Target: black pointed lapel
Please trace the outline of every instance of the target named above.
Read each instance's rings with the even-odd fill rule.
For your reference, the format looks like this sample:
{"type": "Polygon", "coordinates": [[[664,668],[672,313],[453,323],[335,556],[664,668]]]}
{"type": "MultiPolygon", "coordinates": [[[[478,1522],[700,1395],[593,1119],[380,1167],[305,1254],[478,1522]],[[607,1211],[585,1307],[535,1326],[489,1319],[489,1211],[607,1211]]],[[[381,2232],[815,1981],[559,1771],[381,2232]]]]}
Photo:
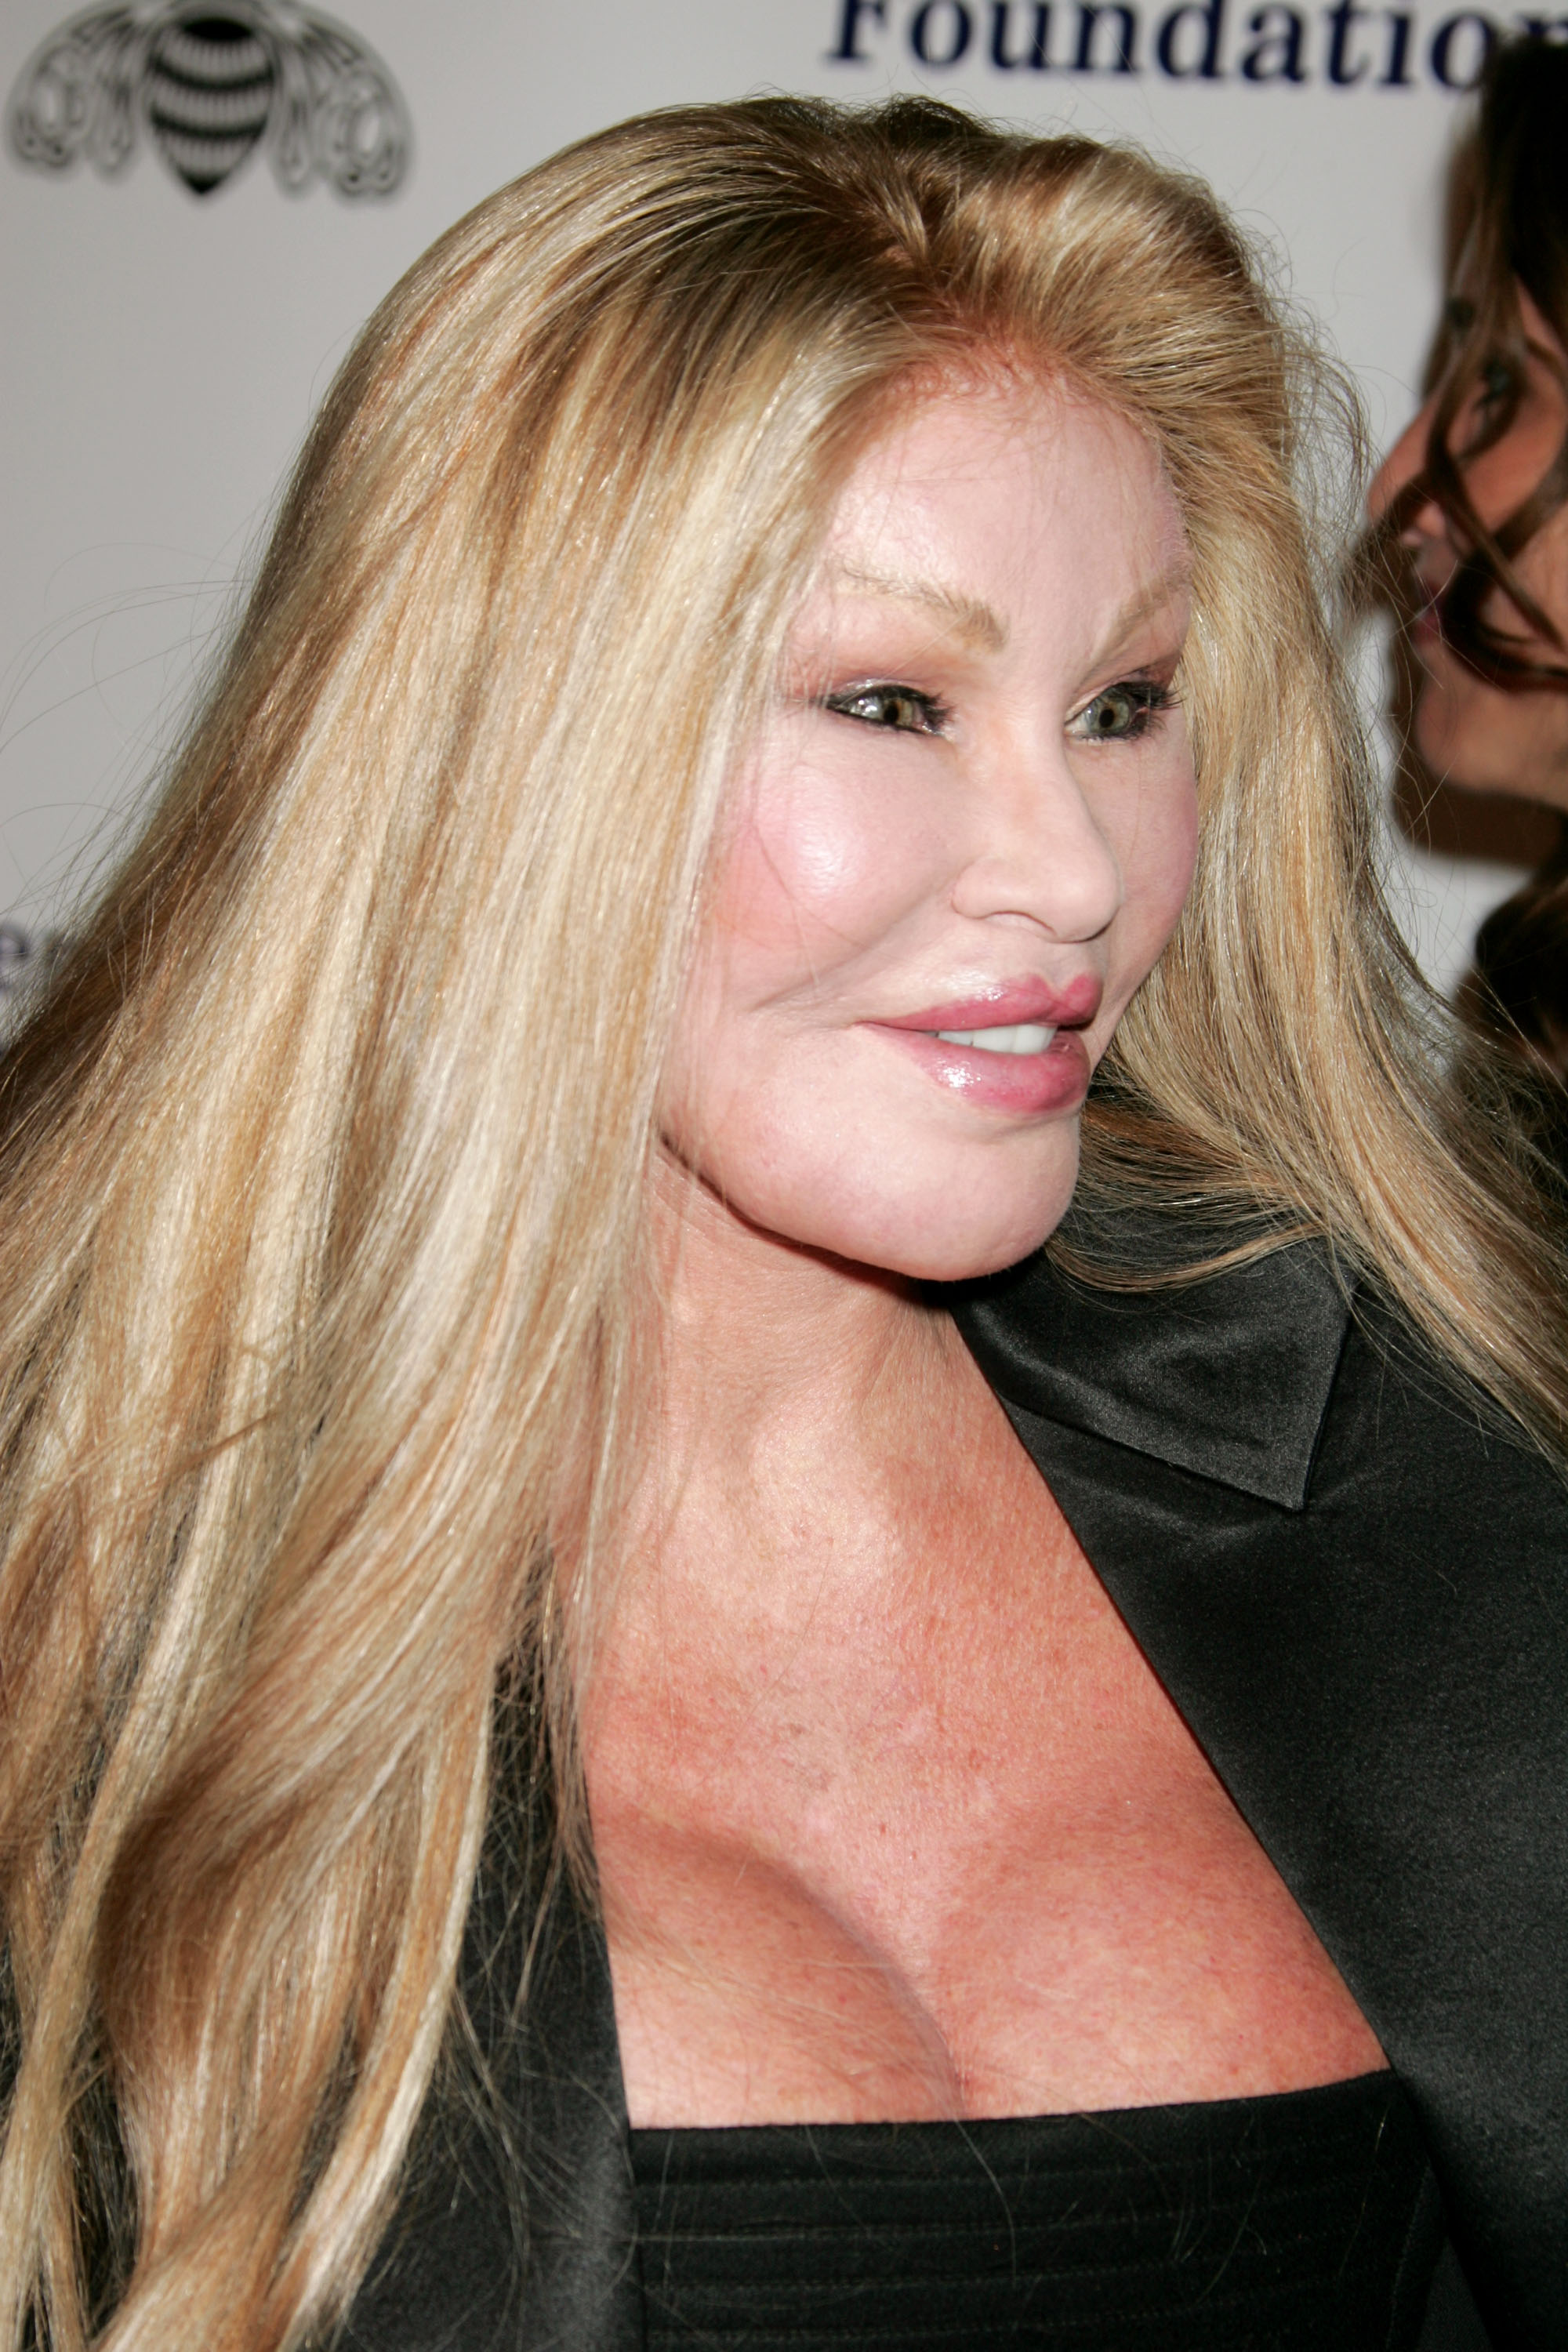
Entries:
{"type": "MultiPolygon", "coordinates": [[[[1010,1402],[1287,1507],[1302,1507],[1316,1441],[1349,1323],[1349,1286],[1340,1281],[1325,1249],[1307,1243],[1198,1283],[1149,1293],[1095,1291],[1067,1281],[1043,1255],[952,1296],[963,1336],[993,1386],[1010,1402]]],[[[1172,1236],[1150,1220],[1139,1221],[1136,1263],[1172,1262],[1172,1236]]]]}
{"type": "Polygon", "coordinates": [[[1121,1613],[1343,1976],[1420,2111],[1456,2242],[1498,2344],[1555,2352],[1568,2343],[1568,1486],[1363,1285],[1349,1315],[1325,1253],[1302,1244],[1201,1287],[1130,1302],[1064,1284],[1046,1262],[952,1297],[957,1321],[1121,1613]]]}

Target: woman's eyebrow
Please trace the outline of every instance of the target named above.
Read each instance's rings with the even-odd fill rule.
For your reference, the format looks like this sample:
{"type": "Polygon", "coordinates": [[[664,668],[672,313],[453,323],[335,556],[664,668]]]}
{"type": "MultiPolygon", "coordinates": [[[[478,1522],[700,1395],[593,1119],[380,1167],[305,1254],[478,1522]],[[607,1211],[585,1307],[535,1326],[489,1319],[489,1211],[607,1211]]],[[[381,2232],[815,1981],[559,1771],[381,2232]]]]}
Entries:
{"type": "Polygon", "coordinates": [[[1191,588],[1191,564],[1185,560],[1173,563],[1132,592],[1111,619],[1101,640],[1102,658],[1111,654],[1143,624],[1191,588]]]}
{"type": "Polygon", "coordinates": [[[936,581],[912,575],[883,573],[855,565],[833,564],[827,574],[829,587],[843,587],[858,593],[922,606],[940,612],[960,636],[984,651],[1000,652],[1007,642],[1008,629],[991,605],[936,581]]]}
{"type": "MultiPolygon", "coordinates": [[[[1008,642],[1008,627],[989,604],[933,580],[916,575],[886,573],[858,565],[834,564],[827,572],[828,586],[921,606],[939,612],[959,635],[984,651],[1000,652],[1008,642]]],[[[1102,643],[1112,648],[1190,584],[1190,565],[1184,561],[1171,565],[1134,591],[1112,618],[1102,643]]]]}

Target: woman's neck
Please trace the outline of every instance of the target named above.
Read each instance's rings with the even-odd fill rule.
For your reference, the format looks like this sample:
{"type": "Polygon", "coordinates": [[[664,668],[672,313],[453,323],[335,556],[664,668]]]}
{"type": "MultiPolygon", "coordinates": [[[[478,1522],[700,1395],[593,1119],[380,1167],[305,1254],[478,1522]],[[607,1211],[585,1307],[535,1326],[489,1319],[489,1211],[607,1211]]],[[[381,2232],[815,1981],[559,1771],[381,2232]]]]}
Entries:
{"type": "Polygon", "coordinates": [[[810,1459],[840,1463],[878,1449],[881,1433],[915,1408],[935,1409],[954,1374],[973,1370],[949,1318],[931,1308],[911,1279],[833,1257],[759,1230],[683,1171],[664,1170],[654,1188],[663,1308],[661,1423],[667,1463],[729,1470],[749,1485],[762,1459],[800,1471],[810,1459]]]}

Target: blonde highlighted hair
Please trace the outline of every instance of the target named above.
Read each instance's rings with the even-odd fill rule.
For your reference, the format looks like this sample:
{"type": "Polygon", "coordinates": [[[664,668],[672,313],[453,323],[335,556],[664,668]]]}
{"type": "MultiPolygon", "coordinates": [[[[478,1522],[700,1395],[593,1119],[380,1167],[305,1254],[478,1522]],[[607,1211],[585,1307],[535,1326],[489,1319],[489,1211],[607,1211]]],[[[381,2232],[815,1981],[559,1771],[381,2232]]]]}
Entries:
{"type": "Polygon", "coordinates": [[[1205,811],[1198,880],[1176,940],[1123,1023],[1086,1137],[1089,1189],[1218,1201],[1332,1237],[1541,1439],[1560,1438],[1566,1342],[1509,1147],[1448,1118],[1373,877],[1370,803],[1298,502],[1300,358],[1238,238],[1204,192],[1123,150],[1006,135],[921,100],[863,112],[782,99],[664,113],[587,140],[482,205],[419,261],[367,326],[310,435],[237,639],[143,833],[0,1065],[0,1818],[15,2073],[0,2186],[0,2345],[292,2348],[342,2311],[382,2228],[441,2046],[489,1790],[498,1691],[540,1693],[574,1820],[568,1632],[591,1609],[647,1384],[644,1206],[661,1071],[727,778],[759,712],[845,470],[910,384],[991,360],[1063,373],[1152,436],[1194,550],[1196,622],[1184,671],[1205,811]]]}

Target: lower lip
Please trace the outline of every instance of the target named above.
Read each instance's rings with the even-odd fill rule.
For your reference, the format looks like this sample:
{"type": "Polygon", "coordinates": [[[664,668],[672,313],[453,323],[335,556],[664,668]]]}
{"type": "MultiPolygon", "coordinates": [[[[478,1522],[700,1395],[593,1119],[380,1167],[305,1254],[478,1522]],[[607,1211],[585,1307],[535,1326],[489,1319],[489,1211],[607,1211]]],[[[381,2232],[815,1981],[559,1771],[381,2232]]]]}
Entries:
{"type": "Polygon", "coordinates": [[[1437,647],[1446,647],[1443,616],[1443,604],[1446,589],[1436,589],[1426,592],[1410,625],[1410,635],[1424,650],[1437,647]]]}
{"type": "Polygon", "coordinates": [[[953,1045],[928,1032],[890,1028],[868,1024],[908,1053],[937,1084],[969,1101],[1005,1113],[1032,1117],[1078,1108],[1084,1099],[1091,1073],[1088,1049],[1079,1030],[1058,1029],[1045,1052],[1032,1055],[1011,1055],[953,1045]]]}

